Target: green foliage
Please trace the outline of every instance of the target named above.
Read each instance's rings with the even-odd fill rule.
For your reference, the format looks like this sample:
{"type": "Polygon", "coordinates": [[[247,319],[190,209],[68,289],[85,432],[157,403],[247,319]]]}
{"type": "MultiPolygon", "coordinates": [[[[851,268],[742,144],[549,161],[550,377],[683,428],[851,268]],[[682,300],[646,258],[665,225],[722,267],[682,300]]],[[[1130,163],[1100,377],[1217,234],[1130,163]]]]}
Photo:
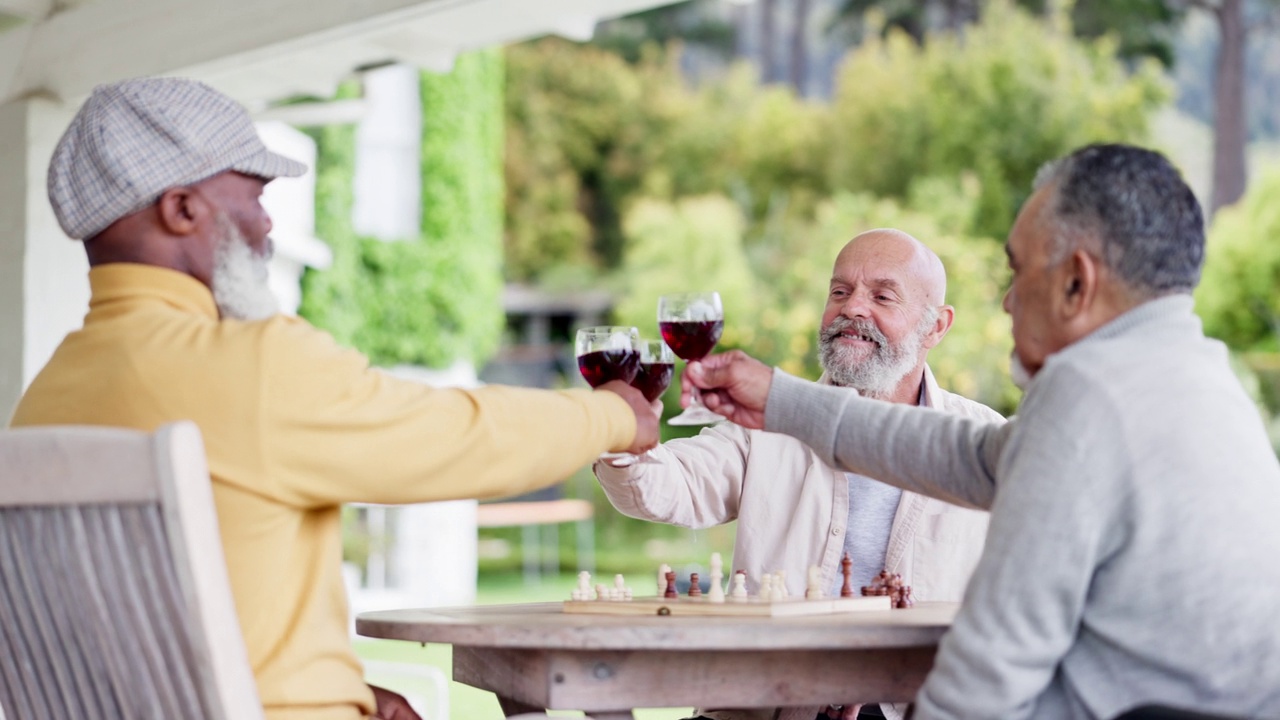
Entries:
{"type": "Polygon", "coordinates": [[[1222,209],[1215,217],[1208,237],[1207,258],[1197,295],[1197,308],[1209,334],[1221,339],[1233,348],[1242,351],[1280,351],[1280,242],[1280,171],[1273,170],[1255,180],[1243,200],[1232,207],[1222,209]]]}
{"type": "Polygon", "coordinates": [[[720,293],[726,312],[726,326],[722,341],[726,346],[752,346],[752,319],[757,303],[757,295],[742,244],[744,224],[739,207],[723,196],[702,196],[682,199],[674,203],[653,199],[640,200],[626,217],[627,250],[620,276],[627,287],[615,307],[615,316],[640,328],[642,335],[657,337],[656,309],[658,296],[668,293],[714,290],[720,293]]]}
{"type": "Polygon", "coordinates": [[[642,99],[642,77],[617,56],[595,48],[575,46],[555,38],[513,47],[508,52],[506,181],[508,186],[505,241],[507,277],[518,280],[530,279],[539,269],[560,265],[596,267],[600,256],[616,261],[620,251],[620,226],[616,208],[622,196],[635,191],[645,155],[646,116],[636,115],[642,99]]]}
{"type": "Polygon", "coordinates": [[[795,211],[811,210],[827,191],[824,153],[827,139],[827,109],[798,99],[785,89],[759,89],[754,73],[744,66],[700,89],[689,88],[669,55],[655,51],[631,65],[602,50],[553,38],[508,49],[506,267],[508,279],[526,281],[564,274],[563,266],[601,270],[617,269],[623,257],[622,218],[641,197],[674,198],[716,193],[730,196],[750,209],[750,222],[756,223],[780,205],[795,211]]]}
{"type": "MultiPolygon", "coordinates": [[[[499,52],[487,51],[462,56],[450,75],[423,75],[421,85],[423,114],[422,167],[422,236],[394,243],[357,235],[351,225],[354,130],[351,126],[328,126],[313,132],[317,143],[317,232],[334,251],[334,265],[326,271],[309,271],[304,277],[301,314],[332,333],[339,341],[362,350],[376,365],[413,364],[441,367],[463,358],[482,363],[494,350],[501,334],[502,130],[502,58],[499,52]]],[[[338,95],[352,97],[358,89],[348,84],[338,95]]]]}
{"type": "Polygon", "coordinates": [[[624,255],[623,219],[642,198],[669,200],[713,194],[731,198],[744,210],[742,246],[749,252],[784,225],[810,220],[835,190],[889,197],[911,206],[915,183],[941,180],[978,190],[962,233],[1003,239],[1039,165],[1082,144],[1097,140],[1140,141],[1146,136],[1148,113],[1166,100],[1167,90],[1153,62],[1129,74],[1110,37],[1084,43],[1003,1],[988,4],[984,23],[961,34],[933,34],[923,47],[897,30],[866,42],[845,62],[833,104],[802,101],[784,87],[761,87],[749,66],[738,66],[696,88],[686,84],[670,54],[654,49],[631,64],[605,51],[552,38],[508,49],[506,259],[507,279],[544,283],[619,269],[624,255]]]}
{"type": "Polygon", "coordinates": [[[1082,37],[1093,38],[1108,35],[1117,38],[1119,52],[1122,57],[1133,59],[1152,56],[1167,68],[1174,65],[1174,40],[1188,9],[1185,3],[1167,0],[1076,0],[1072,9],[1072,20],[1076,33],[1082,37]]]}
{"type": "Polygon", "coordinates": [[[982,186],[974,231],[996,238],[1004,237],[1039,165],[1085,143],[1099,141],[1141,141],[1146,135],[1148,113],[1167,100],[1167,89],[1154,64],[1147,63],[1131,76],[1117,59],[1114,40],[1080,42],[1002,1],[988,4],[982,25],[971,26],[963,36],[935,35],[922,47],[901,32],[891,31],[883,40],[871,38],[850,55],[840,73],[833,115],[833,184],[853,191],[905,198],[914,178],[975,174],[982,186]]]}

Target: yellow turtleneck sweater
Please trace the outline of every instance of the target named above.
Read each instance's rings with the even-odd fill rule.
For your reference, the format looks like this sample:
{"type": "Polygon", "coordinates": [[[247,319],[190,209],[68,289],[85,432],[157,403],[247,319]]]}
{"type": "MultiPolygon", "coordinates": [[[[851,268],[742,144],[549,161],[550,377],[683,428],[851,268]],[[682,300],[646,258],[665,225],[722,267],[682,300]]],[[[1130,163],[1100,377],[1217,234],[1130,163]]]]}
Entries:
{"type": "Polygon", "coordinates": [[[369,367],[366,359],[300,319],[281,316],[255,323],[220,319],[209,289],[185,274],[145,265],[109,264],[90,270],[92,297],[83,328],[68,335],[19,402],[11,425],[92,424],[151,430],[171,421],[192,419],[203,433],[231,585],[252,668],[269,719],[355,720],[373,711],[373,701],[347,637],[347,604],[341,579],[340,507],[343,502],[404,503],[517,494],[561,480],[603,451],[624,449],[633,439],[636,421],[626,402],[613,393],[577,390],[554,392],[494,386],[472,391],[433,388],[396,379],[369,367]]]}

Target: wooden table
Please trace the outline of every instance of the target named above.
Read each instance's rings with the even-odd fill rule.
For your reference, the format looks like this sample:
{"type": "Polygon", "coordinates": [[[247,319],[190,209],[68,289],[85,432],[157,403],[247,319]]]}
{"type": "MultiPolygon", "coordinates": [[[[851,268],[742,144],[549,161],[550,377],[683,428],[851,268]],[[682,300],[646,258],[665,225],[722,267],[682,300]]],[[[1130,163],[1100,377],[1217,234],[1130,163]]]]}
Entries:
{"type": "Polygon", "coordinates": [[[825,705],[829,703],[894,702],[911,700],[931,667],[939,638],[948,628],[959,605],[954,603],[922,603],[911,609],[786,618],[563,615],[560,602],[535,604],[369,612],[357,617],[357,633],[368,637],[453,644],[453,679],[495,693],[507,716],[550,708],[584,710],[598,720],[630,719],[632,707],[789,707],[825,705]]]}

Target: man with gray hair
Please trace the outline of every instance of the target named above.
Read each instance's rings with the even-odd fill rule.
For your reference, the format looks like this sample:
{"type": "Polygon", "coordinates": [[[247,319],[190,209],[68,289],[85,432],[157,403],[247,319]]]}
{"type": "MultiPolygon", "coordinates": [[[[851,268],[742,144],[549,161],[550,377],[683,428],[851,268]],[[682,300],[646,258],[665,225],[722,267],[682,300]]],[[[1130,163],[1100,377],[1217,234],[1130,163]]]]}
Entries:
{"type": "MultiPolygon", "coordinates": [[[[756,593],[762,574],[783,571],[789,595],[804,595],[810,566],[819,567],[822,592],[837,595],[842,585],[841,556],[851,555],[853,587],[867,586],[882,569],[901,574],[917,599],[958,601],[981,551],[987,527],[987,513],[905,492],[861,474],[839,472],[794,438],[722,424],[705,429],[698,437],[668,441],[637,462],[620,467],[601,460],[594,469],[608,498],[624,515],[699,529],[738,520],[732,568],[747,571],[749,590],[756,593]]],[[[847,243],[835,260],[819,332],[822,383],[851,388],[882,401],[931,408],[959,416],[999,423],[1000,416],[985,406],[941,389],[927,366],[927,356],[951,328],[955,310],[945,304],[946,275],[942,263],[930,249],[908,234],[891,228],[864,232],[847,243]]],[[[703,717],[724,720],[775,718],[774,710],[702,710],[703,717]]],[[[785,708],[780,713],[785,720],[814,720],[819,708],[785,708]]],[[[902,708],[869,705],[861,710],[864,717],[900,717],[902,708]]],[[[859,710],[849,705],[835,715],[852,718],[859,710]]]]}
{"type": "Polygon", "coordinates": [[[706,405],[748,427],[782,432],[803,440],[827,461],[911,491],[992,510],[988,541],[953,627],[942,643],[932,672],[917,697],[917,718],[1111,718],[1142,706],[1164,705],[1243,717],[1280,717],[1280,634],[1275,633],[1277,589],[1280,585],[1280,468],[1256,409],[1232,373],[1226,347],[1204,337],[1190,294],[1198,282],[1205,248],[1201,207],[1175,169],[1156,152],[1120,145],[1099,145],[1081,149],[1043,171],[1034,193],[1020,212],[1006,245],[1014,280],[1003,305],[1013,318],[1014,360],[1029,382],[1018,416],[1004,426],[868,401],[851,392],[803,383],[737,352],[691,364],[683,383],[701,388],[706,405]]]}
{"type": "Polygon", "coordinates": [[[199,82],[175,78],[140,78],[98,87],[79,111],[52,154],[48,181],[50,202],[67,236],[82,240],[89,260],[90,307],[82,328],[68,335],[22,397],[11,425],[85,424],[152,430],[173,420],[193,420],[203,433],[228,574],[242,634],[268,720],[416,720],[417,716],[399,695],[367,686],[348,636],[348,611],[341,574],[341,505],[348,502],[403,503],[516,494],[558,482],[607,449],[641,451],[657,442],[658,416],[638,391],[618,381],[590,390],[556,392],[491,386],[477,390],[435,389],[390,377],[303,320],[279,315],[266,284],[272,222],[259,201],[265,185],[276,178],[302,175],[306,167],[266,149],[243,106],[199,82]]]}

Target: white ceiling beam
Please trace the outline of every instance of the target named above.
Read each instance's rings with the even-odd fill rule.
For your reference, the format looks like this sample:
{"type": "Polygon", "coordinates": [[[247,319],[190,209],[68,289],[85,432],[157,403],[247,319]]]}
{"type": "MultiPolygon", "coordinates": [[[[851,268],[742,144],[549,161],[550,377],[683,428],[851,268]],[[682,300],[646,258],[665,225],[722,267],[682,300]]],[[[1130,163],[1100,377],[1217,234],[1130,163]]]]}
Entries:
{"type": "MultiPolygon", "coordinates": [[[[98,84],[141,75],[182,74],[206,79],[235,96],[238,85],[247,88],[245,102],[279,98],[301,89],[317,90],[336,81],[335,69],[324,58],[359,60],[340,70],[347,73],[363,62],[403,61],[444,72],[455,53],[558,31],[585,36],[585,19],[613,17],[667,3],[672,0],[346,0],[221,0],[217,4],[192,0],[97,0],[77,6],[62,6],[49,18],[17,30],[30,30],[19,64],[0,65],[0,103],[39,91],[73,102],[98,84]],[[268,68],[310,57],[311,74],[305,70],[288,82],[268,68]],[[299,84],[309,74],[313,82],[299,84]]],[[[14,31],[0,33],[0,61],[12,55],[14,31]]],[[[33,0],[0,0],[4,2],[37,2],[33,0]]]]}
{"type": "Polygon", "coordinates": [[[37,24],[18,77],[0,93],[0,103],[36,90],[45,90],[67,100],[85,94],[97,84],[126,77],[170,73],[194,66],[250,58],[261,53],[274,53],[300,44],[311,45],[342,39],[344,34],[381,30],[479,0],[329,0],[224,0],[214,3],[191,0],[100,0],[57,14],[37,24]]]}

